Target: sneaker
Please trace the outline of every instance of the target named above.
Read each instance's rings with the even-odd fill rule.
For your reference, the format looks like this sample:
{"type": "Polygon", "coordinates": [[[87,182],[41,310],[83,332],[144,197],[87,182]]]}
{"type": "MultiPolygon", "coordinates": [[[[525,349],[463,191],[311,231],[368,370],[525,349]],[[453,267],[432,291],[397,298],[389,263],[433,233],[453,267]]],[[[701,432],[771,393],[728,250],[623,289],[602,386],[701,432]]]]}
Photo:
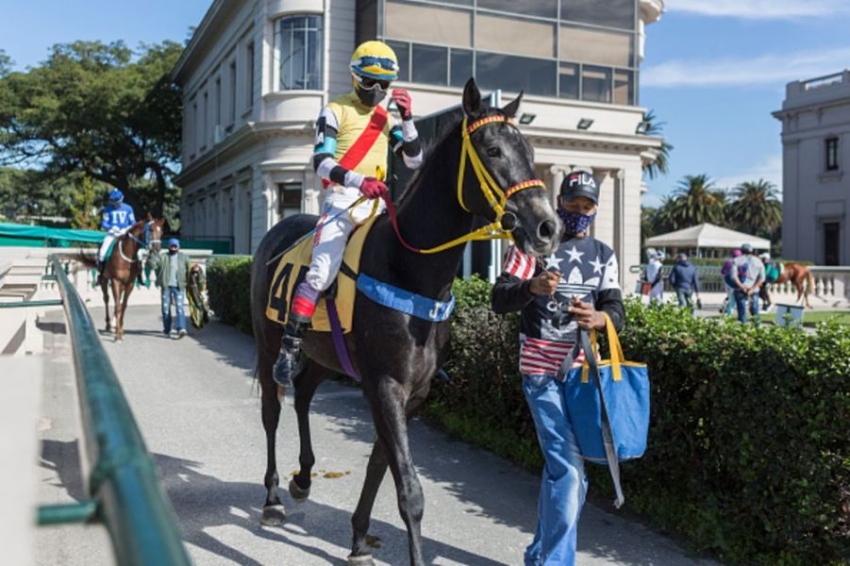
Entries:
{"type": "Polygon", "coordinates": [[[181,339],[185,336],[187,335],[187,331],[184,329],[180,329],[177,334],[176,339],[181,339]]]}
{"type": "Polygon", "coordinates": [[[164,330],[163,333],[166,338],[170,338],[172,334],[170,330],[164,330]]]}

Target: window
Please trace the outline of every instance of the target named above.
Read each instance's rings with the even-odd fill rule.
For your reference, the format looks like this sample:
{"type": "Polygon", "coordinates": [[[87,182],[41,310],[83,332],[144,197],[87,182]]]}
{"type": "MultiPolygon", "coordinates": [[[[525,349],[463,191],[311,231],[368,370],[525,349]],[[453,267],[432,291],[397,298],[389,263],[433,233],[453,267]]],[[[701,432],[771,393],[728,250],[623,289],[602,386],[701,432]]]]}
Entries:
{"type": "Polygon", "coordinates": [[[278,206],[277,211],[280,219],[286,218],[301,212],[302,190],[302,184],[299,182],[278,183],[278,206]]]}
{"type": "Polygon", "coordinates": [[[209,97],[208,92],[204,91],[203,95],[202,118],[202,138],[201,149],[204,150],[209,140],[209,125],[210,121],[209,102],[209,97]]]}
{"type": "Polygon", "coordinates": [[[476,64],[476,79],[482,89],[495,89],[500,88],[506,91],[515,92],[523,91],[529,94],[548,96],[554,96],[556,92],[556,61],[544,60],[491,53],[478,52],[476,64]]]}
{"type": "Polygon", "coordinates": [[[824,265],[840,265],[839,247],[840,237],[840,224],[837,222],[823,222],[824,246],[824,265]]]}
{"type": "Polygon", "coordinates": [[[561,63],[559,70],[559,97],[565,99],[578,100],[580,92],[579,71],[579,65],[568,63],[561,63]]]}
{"type": "Polygon", "coordinates": [[[551,18],[557,18],[557,5],[556,0],[539,0],[520,2],[516,0],[478,0],[477,5],[479,9],[516,13],[524,15],[551,18]]]}
{"type": "Polygon", "coordinates": [[[453,49],[450,52],[450,86],[461,87],[465,86],[466,82],[473,76],[473,52],[470,50],[453,49]]]}
{"type": "Polygon", "coordinates": [[[236,61],[231,61],[229,68],[229,78],[230,82],[229,93],[230,94],[229,107],[228,124],[233,125],[236,120],[236,108],[237,86],[236,61]]]}
{"type": "Polygon", "coordinates": [[[636,0],[561,0],[561,19],[570,21],[586,23],[594,25],[631,30],[635,29],[636,0]]]}
{"type": "Polygon", "coordinates": [[[839,169],[838,150],[838,137],[832,137],[825,140],[826,160],[826,171],[834,171],[839,169]]]}
{"type": "Polygon", "coordinates": [[[412,66],[411,71],[412,81],[426,84],[443,85],[447,85],[448,73],[448,48],[442,47],[419,45],[414,44],[412,51],[412,66]]]}
{"type": "Polygon", "coordinates": [[[582,99],[587,101],[600,102],[606,103],[611,101],[611,77],[612,71],[610,68],[587,65],[582,65],[582,99]]]}
{"type": "Polygon", "coordinates": [[[276,52],[279,62],[279,90],[322,90],[322,63],[323,59],[322,16],[310,16],[288,16],[278,20],[278,27],[276,35],[276,52]]]}
{"type": "Polygon", "coordinates": [[[247,83],[246,94],[247,99],[245,106],[247,108],[253,107],[254,97],[254,58],[255,60],[254,51],[254,43],[252,42],[247,46],[246,57],[247,83]]]}
{"type": "Polygon", "coordinates": [[[399,66],[398,81],[410,81],[410,45],[407,43],[395,41],[386,41],[387,45],[391,47],[395,53],[398,60],[399,66]]]}
{"type": "Polygon", "coordinates": [[[221,79],[216,77],[215,86],[215,127],[222,125],[222,104],[223,106],[222,96],[221,79]]]}
{"type": "Polygon", "coordinates": [[[625,70],[615,69],[614,76],[613,103],[621,105],[631,105],[635,103],[634,98],[634,89],[633,72],[625,70]]]}

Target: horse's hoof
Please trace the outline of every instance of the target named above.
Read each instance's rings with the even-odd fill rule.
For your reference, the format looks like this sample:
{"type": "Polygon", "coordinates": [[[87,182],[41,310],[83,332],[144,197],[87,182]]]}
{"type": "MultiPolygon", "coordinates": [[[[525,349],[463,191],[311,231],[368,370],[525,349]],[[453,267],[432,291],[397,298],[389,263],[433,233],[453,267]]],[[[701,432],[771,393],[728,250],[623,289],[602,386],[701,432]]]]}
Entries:
{"type": "Polygon", "coordinates": [[[310,487],[303,489],[297,485],[294,478],[289,481],[289,492],[291,496],[295,501],[300,503],[305,501],[309,498],[310,492],[310,487]]]}
{"type": "Polygon", "coordinates": [[[348,565],[351,566],[374,566],[374,562],[373,558],[371,554],[370,554],[356,556],[350,555],[347,557],[348,565]]]}
{"type": "Polygon", "coordinates": [[[276,505],[264,506],[261,520],[261,524],[265,526],[282,526],[286,518],[284,506],[281,504],[276,505]]]}

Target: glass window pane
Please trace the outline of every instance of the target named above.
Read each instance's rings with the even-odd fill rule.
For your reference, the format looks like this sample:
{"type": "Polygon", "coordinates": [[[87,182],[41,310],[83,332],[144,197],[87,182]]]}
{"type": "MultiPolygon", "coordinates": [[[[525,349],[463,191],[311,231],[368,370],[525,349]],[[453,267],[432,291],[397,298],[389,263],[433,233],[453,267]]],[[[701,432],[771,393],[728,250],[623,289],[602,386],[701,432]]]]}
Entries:
{"type": "Polygon", "coordinates": [[[407,42],[390,41],[386,41],[387,45],[391,47],[395,53],[399,63],[399,67],[398,80],[403,81],[410,81],[410,46],[407,42]]]}
{"type": "Polygon", "coordinates": [[[613,103],[623,105],[634,105],[634,75],[631,71],[616,69],[614,72],[614,82],[613,103]]]}
{"type": "Polygon", "coordinates": [[[476,80],[483,89],[501,89],[512,92],[518,92],[522,90],[528,94],[555,96],[556,63],[554,61],[512,56],[490,53],[478,52],[476,63],[476,80]]]}
{"type": "Polygon", "coordinates": [[[469,50],[452,49],[450,53],[450,86],[461,87],[465,86],[466,82],[473,76],[473,52],[469,50]]]}
{"type": "Polygon", "coordinates": [[[385,34],[387,38],[404,40],[423,43],[448,45],[471,48],[472,11],[433,6],[407,2],[400,0],[387,0],[385,11],[385,34]]]}
{"type": "Polygon", "coordinates": [[[555,58],[555,25],[512,17],[480,14],[476,16],[475,29],[475,45],[477,50],[507,51],[513,54],[539,58],[555,58]]]}
{"type": "Polygon", "coordinates": [[[559,70],[559,97],[564,99],[579,100],[579,68],[578,64],[561,63],[559,70]]]}
{"type": "Polygon", "coordinates": [[[478,0],[477,5],[478,9],[493,10],[550,18],[557,18],[557,7],[556,0],[523,0],[522,2],[515,0],[478,0]]]}
{"type": "Polygon", "coordinates": [[[443,47],[427,46],[414,44],[412,52],[412,64],[411,73],[412,81],[426,84],[443,85],[447,85],[448,73],[447,63],[448,49],[443,47]]]}
{"type": "Polygon", "coordinates": [[[561,0],[561,19],[571,21],[631,30],[635,28],[636,0],[561,0]]]}
{"type": "Polygon", "coordinates": [[[613,32],[572,26],[562,26],[560,30],[560,59],[575,62],[624,67],[634,67],[634,34],[613,32]]]}
{"type": "Polygon", "coordinates": [[[276,36],[276,48],[279,59],[279,87],[283,90],[320,90],[322,82],[322,18],[318,16],[293,16],[281,18],[278,32],[276,36]]]}
{"type": "Polygon", "coordinates": [[[608,68],[585,65],[582,69],[582,100],[598,102],[611,102],[611,80],[612,70],[608,68]]]}

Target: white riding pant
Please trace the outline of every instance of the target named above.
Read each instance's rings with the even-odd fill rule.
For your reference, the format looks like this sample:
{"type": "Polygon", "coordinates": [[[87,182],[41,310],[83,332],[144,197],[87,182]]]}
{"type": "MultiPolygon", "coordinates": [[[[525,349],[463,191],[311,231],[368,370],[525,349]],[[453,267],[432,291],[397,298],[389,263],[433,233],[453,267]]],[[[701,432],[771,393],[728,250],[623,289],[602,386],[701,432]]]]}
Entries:
{"type": "Polygon", "coordinates": [[[312,288],[320,292],[326,290],[334,280],[339,270],[347,240],[354,227],[369,218],[377,201],[378,205],[376,214],[381,212],[386,208],[382,199],[368,200],[347,211],[347,209],[362,196],[358,188],[334,185],[328,189],[333,191],[325,200],[313,241],[312,262],[305,279],[312,288]]]}
{"type": "Polygon", "coordinates": [[[110,232],[107,233],[100,247],[99,247],[97,256],[99,261],[101,262],[105,261],[105,257],[108,250],[113,241],[125,233],[128,229],[123,229],[116,233],[110,232]]]}

